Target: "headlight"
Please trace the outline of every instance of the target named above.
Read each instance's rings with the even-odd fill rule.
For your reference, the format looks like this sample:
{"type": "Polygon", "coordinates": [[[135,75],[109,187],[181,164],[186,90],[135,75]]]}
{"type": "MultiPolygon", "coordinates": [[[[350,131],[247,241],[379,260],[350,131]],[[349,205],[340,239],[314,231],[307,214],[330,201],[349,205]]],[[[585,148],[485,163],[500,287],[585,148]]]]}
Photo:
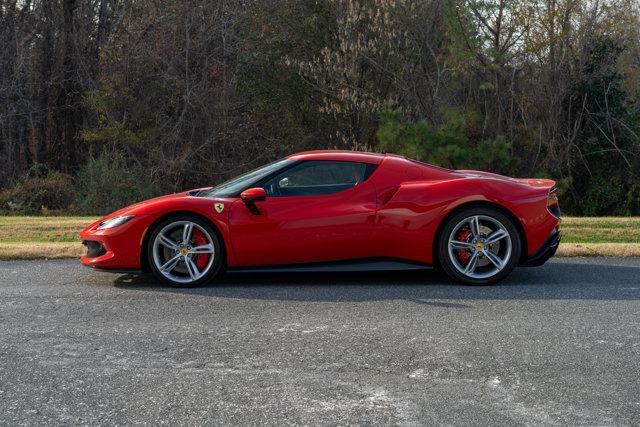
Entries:
{"type": "Polygon", "coordinates": [[[97,229],[100,230],[114,228],[122,225],[134,218],[133,214],[127,216],[120,216],[112,218],[109,219],[104,221],[99,225],[97,229]]]}

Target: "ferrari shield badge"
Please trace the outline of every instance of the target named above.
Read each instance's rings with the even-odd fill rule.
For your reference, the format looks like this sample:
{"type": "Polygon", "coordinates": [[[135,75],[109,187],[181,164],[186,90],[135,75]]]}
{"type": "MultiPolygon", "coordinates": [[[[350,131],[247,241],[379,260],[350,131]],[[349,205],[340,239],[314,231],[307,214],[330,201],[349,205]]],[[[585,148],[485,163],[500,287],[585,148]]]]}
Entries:
{"type": "Polygon", "coordinates": [[[215,205],[214,206],[217,213],[221,213],[224,209],[224,204],[222,203],[215,203],[215,205]]]}

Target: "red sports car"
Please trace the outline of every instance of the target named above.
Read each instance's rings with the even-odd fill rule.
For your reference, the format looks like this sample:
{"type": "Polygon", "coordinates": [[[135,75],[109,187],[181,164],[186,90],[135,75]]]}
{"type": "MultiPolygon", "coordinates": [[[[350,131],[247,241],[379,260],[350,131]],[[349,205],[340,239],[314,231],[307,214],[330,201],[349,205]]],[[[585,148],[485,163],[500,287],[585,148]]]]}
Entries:
{"type": "Polygon", "coordinates": [[[345,151],[317,151],[296,154],[259,168],[215,187],[198,189],[148,200],[114,212],[87,227],[80,236],[88,251],[80,261],[88,267],[115,272],[150,272],[168,284],[179,286],[202,286],[223,271],[347,271],[440,268],[453,279],[467,284],[491,284],[505,278],[518,265],[539,266],[554,254],[560,241],[559,208],[554,181],[545,179],[514,179],[490,173],[466,170],[449,170],[397,156],[345,151]]]}

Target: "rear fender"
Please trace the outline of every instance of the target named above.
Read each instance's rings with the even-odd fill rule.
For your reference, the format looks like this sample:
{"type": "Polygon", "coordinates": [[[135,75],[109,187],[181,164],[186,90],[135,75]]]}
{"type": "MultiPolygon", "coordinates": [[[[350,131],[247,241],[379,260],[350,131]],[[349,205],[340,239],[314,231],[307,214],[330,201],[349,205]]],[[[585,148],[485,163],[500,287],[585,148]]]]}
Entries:
{"type": "Polygon", "coordinates": [[[537,188],[512,181],[493,180],[480,177],[476,178],[461,177],[460,179],[403,183],[390,200],[382,206],[378,212],[374,240],[384,256],[394,256],[432,264],[433,260],[432,246],[443,220],[452,212],[460,207],[474,203],[488,203],[499,206],[516,218],[523,230],[528,255],[536,251],[547,236],[550,225],[547,221],[548,214],[546,208],[547,189],[537,188]],[[533,239],[530,230],[534,230],[533,239]]]}

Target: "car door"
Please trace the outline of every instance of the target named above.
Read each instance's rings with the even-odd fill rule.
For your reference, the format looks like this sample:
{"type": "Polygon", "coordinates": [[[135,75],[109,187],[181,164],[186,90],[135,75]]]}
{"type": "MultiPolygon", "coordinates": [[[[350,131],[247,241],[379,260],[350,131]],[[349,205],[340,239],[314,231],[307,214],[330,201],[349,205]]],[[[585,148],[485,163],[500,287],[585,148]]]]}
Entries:
{"type": "Polygon", "coordinates": [[[376,187],[367,179],[376,165],[354,162],[314,160],[303,161],[258,185],[266,190],[267,196],[265,200],[256,204],[260,214],[252,213],[241,200],[232,205],[229,219],[231,242],[238,265],[250,266],[288,264],[350,259],[372,256],[368,245],[373,229],[376,211],[376,187]]]}

